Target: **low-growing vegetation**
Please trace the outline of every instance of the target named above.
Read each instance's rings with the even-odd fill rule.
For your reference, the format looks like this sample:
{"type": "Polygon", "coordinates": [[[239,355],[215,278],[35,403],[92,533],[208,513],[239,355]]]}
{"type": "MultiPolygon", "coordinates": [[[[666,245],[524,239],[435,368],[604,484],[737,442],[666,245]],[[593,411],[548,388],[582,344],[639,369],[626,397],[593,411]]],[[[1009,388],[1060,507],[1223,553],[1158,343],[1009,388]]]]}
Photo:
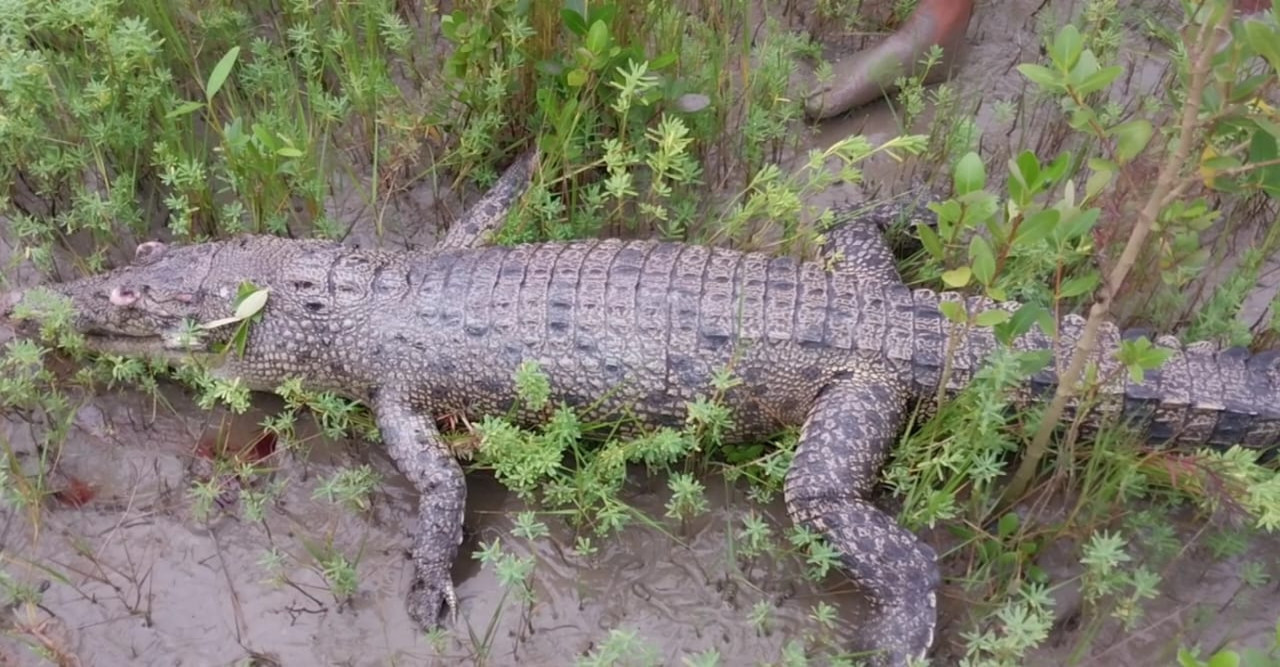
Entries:
{"type": "MultiPolygon", "coordinates": [[[[61,275],[102,269],[153,235],[192,242],[246,231],[394,243],[447,227],[513,157],[536,141],[543,157],[533,185],[503,227],[498,243],[636,234],[812,257],[834,217],[811,202],[830,187],[900,170],[926,177],[937,225],[894,231],[905,248],[899,267],[912,285],[1024,303],[1018,312],[943,313],[971,327],[994,327],[1002,343],[1037,325],[1051,332],[1067,312],[1086,316],[1079,347],[1092,350],[1103,318],[1151,331],[1122,343],[1117,371],[1140,378],[1168,356],[1157,335],[1262,350],[1280,343],[1280,303],[1252,327],[1238,316],[1280,244],[1280,11],[1241,19],[1226,0],[1185,1],[1168,13],[1114,0],[1087,0],[1070,22],[1044,26],[1044,58],[1017,66],[1026,86],[983,123],[971,111],[974,92],[901,80],[898,136],[876,142],[854,135],[817,148],[803,119],[803,82],[792,75],[798,61],[825,72],[820,45],[788,10],[763,15],[748,1],[610,3],[460,0],[445,14],[436,3],[262,3],[14,2],[0,4],[0,207],[19,262],[61,275]],[[1135,39],[1164,52],[1168,68],[1135,99],[1124,52],[1135,39]],[[1021,145],[990,141],[982,123],[1019,128],[1021,145]],[[1228,242],[1244,235],[1250,248],[1228,257],[1228,242]],[[423,200],[433,220],[402,212],[423,200]]],[[[1173,561],[1189,557],[1179,526],[1193,526],[1212,558],[1237,558],[1280,524],[1280,477],[1273,459],[1245,447],[1192,451],[1149,447],[1120,424],[1091,425],[1081,418],[1110,378],[1079,353],[1047,400],[1026,407],[1017,390],[1049,360],[1004,346],[966,390],[915,416],[883,475],[886,504],[913,530],[926,531],[945,559],[946,598],[964,603],[945,641],[957,665],[1026,665],[1062,625],[1058,596],[1076,590],[1080,598],[1068,656],[1083,662],[1108,628],[1137,632],[1173,561]],[[1066,545],[1077,565],[1069,574],[1048,571],[1041,557],[1066,545]]],[[[574,555],[587,559],[628,526],[647,525],[679,542],[690,524],[709,513],[708,484],[726,483],[746,493],[725,547],[732,578],[756,593],[754,562],[788,562],[817,585],[839,578],[837,556],[817,535],[766,518],[792,460],[794,432],[767,443],[726,444],[721,439],[733,416],[718,399],[736,380],[727,368],[712,393],[689,404],[685,425],[623,436],[616,423],[589,423],[552,399],[541,369],[529,363],[513,379],[527,408],[546,412],[545,426],[525,431],[503,414],[452,427],[450,437],[473,471],[489,474],[527,504],[507,535],[483,537],[473,555],[503,586],[503,608],[528,618],[538,598],[539,562],[510,548],[569,527],[574,555]],[[628,502],[627,480],[648,474],[667,483],[665,515],[638,512],[628,502]]],[[[254,398],[243,385],[213,378],[197,366],[174,367],[83,351],[62,305],[29,300],[18,317],[41,313],[41,340],[11,340],[0,358],[0,410],[35,425],[35,458],[0,438],[0,499],[37,534],[53,503],[80,505],[93,499],[56,473],[78,410],[97,391],[141,391],[161,410],[167,384],[182,384],[204,408],[245,414],[254,398]]],[[[313,440],[298,433],[304,419],[324,438],[377,441],[377,429],[359,403],[291,383],[278,390],[284,405],[249,443],[211,442],[184,498],[193,525],[230,513],[262,525],[286,482],[275,473],[305,456],[313,440]]],[[[55,664],[71,664],[71,651],[40,630],[41,589],[20,570],[68,585],[73,574],[9,551],[0,555],[5,634],[55,664]]],[[[287,584],[287,562],[306,563],[341,607],[362,589],[361,550],[330,526],[318,528],[298,551],[265,550],[257,564],[264,578],[287,584]]],[[[787,639],[773,664],[854,664],[841,642],[839,610],[820,599],[811,606],[805,633],[787,639]]],[[[369,516],[385,478],[366,465],[300,481],[335,512],[369,516]]],[[[1193,636],[1175,638],[1167,657],[1183,665],[1280,665],[1280,649],[1197,645],[1193,636]]],[[[602,633],[581,664],[662,664],[667,654],[625,625],[602,633]]],[[[436,631],[429,645],[490,661],[496,619],[474,619],[469,632],[436,631]]],[[[859,2],[818,1],[808,28],[818,33],[868,22],[859,2]]],[[[776,608],[760,593],[743,608],[743,622],[767,633],[776,608]]],[[[1275,563],[1246,561],[1239,576],[1251,589],[1271,586],[1275,563]]],[[[710,649],[682,656],[686,665],[722,664],[710,649]]],[[[906,16],[912,3],[895,1],[891,18],[906,16]]],[[[255,308],[228,325],[251,328],[255,308]]]]}

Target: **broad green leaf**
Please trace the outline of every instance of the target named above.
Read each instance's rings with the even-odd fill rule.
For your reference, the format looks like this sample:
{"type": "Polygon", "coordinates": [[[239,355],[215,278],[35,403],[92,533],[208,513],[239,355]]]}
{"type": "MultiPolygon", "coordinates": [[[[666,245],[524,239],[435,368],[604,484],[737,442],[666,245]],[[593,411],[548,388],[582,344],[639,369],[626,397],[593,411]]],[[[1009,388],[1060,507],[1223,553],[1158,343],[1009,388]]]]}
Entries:
{"type": "Polygon", "coordinates": [[[1043,87],[1056,91],[1062,89],[1061,76],[1054,71],[1042,66],[1033,64],[1022,64],[1017,66],[1018,71],[1033,82],[1043,87]]]}
{"type": "Polygon", "coordinates": [[[1010,320],[1012,315],[1009,311],[997,308],[984,311],[976,316],[975,322],[978,326],[991,327],[1002,324],[1010,320]]]}
{"type": "Polygon", "coordinates": [[[254,123],[251,129],[254,136],[267,150],[274,152],[279,146],[279,141],[262,125],[258,123],[254,123]]]}
{"type": "Polygon", "coordinates": [[[1085,201],[1093,200],[1107,188],[1113,180],[1118,167],[1111,161],[1099,159],[1090,159],[1089,164],[1091,171],[1085,185],[1085,201]]]}
{"type": "Polygon", "coordinates": [[[1059,292],[1059,298],[1069,298],[1090,292],[1095,289],[1100,280],[1100,276],[1095,270],[1088,273],[1070,278],[1062,283],[1059,292]]]}
{"type": "Polygon", "coordinates": [[[567,7],[561,9],[561,19],[566,28],[580,37],[586,34],[587,28],[584,18],[576,11],[567,7]]]}
{"type": "Polygon", "coordinates": [[[598,20],[593,22],[588,32],[586,40],[586,48],[596,55],[603,55],[608,47],[609,43],[609,30],[607,25],[604,21],[598,20]]]}
{"type": "Polygon", "coordinates": [[[1125,71],[1121,66],[1111,66],[1100,70],[1088,76],[1076,86],[1077,92],[1082,95],[1088,95],[1106,88],[1125,71]]]}
{"type": "Polygon", "coordinates": [[[1253,120],[1259,128],[1266,132],[1274,138],[1280,139],[1280,125],[1268,119],[1260,117],[1255,117],[1253,120]]]}
{"type": "Polygon", "coordinates": [[[1138,155],[1146,146],[1151,138],[1153,131],[1151,123],[1144,119],[1134,119],[1111,128],[1110,133],[1117,138],[1116,157],[1121,164],[1128,162],[1138,155]]]}
{"type": "Polygon", "coordinates": [[[1068,83],[1071,87],[1075,88],[1080,95],[1087,94],[1080,90],[1081,84],[1094,75],[1099,72],[1100,68],[1095,56],[1091,50],[1086,49],[1082,51],[1076,63],[1071,69],[1068,75],[1068,83]]]}
{"type": "Polygon", "coordinates": [[[212,100],[213,98],[221,88],[227,79],[240,51],[240,47],[236,46],[229,50],[217,64],[212,71],[206,86],[206,93],[207,99],[212,100]]]}
{"type": "Polygon", "coordinates": [[[570,71],[567,76],[567,84],[571,87],[577,88],[583,86],[587,81],[588,76],[586,72],[579,68],[577,68],[570,71]]]}
{"type": "Polygon", "coordinates": [[[949,320],[956,323],[965,323],[967,320],[967,314],[962,303],[957,301],[941,301],[938,305],[939,311],[949,320]]]}
{"type": "Polygon", "coordinates": [[[249,293],[238,300],[233,316],[212,321],[199,325],[203,329],[211,329],[242,321],[252,317],[262,310],[268,299],[269,289],[263,288],[249,293]]]}
{"type": "Polygon", "coordinates": [[[269,292],[269,289],[264,288],[255,291],[244,297],[237,306],[235,311],[234,316],[240,319],[246,319],[258,313],[266,304],[269,292]]]}
{"type": "Polygon", "coordinates": [[[1239,667],[1240,663],[1240,656],[1234,651],[1224,649],[1214,654],[1207,663],[1207,667],[1239,667]]]}
{"type": "Polygon", "coordinates": [[[1016,159],[1011,161],[1011,169],[1023,184],[1034,193],[1038,189],[1041,173],[1040,163],[1036,155],[1031,150],[1025,150],[1018,155],[1016,159]]]}
{"type": "Polygon", "coordinates": [[[941,276],[942,281],[948,286],[952,288],[961,288],[969,284],[972,277],[972,272],[969,266],[962,266],[955,269],[943,272],[941,276]]]}
{"type": "Polygon", "coordinates": [[[1010,537],[1017,529],[1019,525],[1019,517],[1016,513],[1010,512],[1002,516],[998,523],[997,535],[1002,538],[1010,537]]]}
{"type": "Polygon", "coordinates": [[[941,241],[932,228],[926,225],[920,225],[916,230],[922,245],[929,254],[934,258],[938,260],[942,260],[944,256],[944,250],[941,241]]]}
{"type": "Polygon", "coordinates": [[[677,62],[678,58],[677,54],[672,52],[661,55],[650,61],[648,69],[652,71],[656,71],[661,70],[677,62]]]}
{"type": "Polygon", "coordinates": [[[1072,24],[1066,24],[1058,32],[1049,49],[1049,55],[1051,60],[1060,71],[1067,72],[1071,71],[1074,67],[1083,50],[1083,40],[1077,28],[1072,24]]]}
{"type": "Polygon", "coordinates": [[[298,158],[304,156],[303,152],[293,147],[286,146],[281,148],[276,151],[276,154],[288,158],[298,158]]]}
{"type": "Polygon", "coordinates": [[[969,152],[960,159],[956,165],[953,178],[956,195],[961,196],[985,187],[985,169],[980,157],[974,152],[969,152]]]}
{"type": "Polygon", "coordinates": [[[1027,216],[1019,226],[1013,242],[1020,246],[1032,245],[1048,238],[1060,220],[1060,212],[1055,209],[1046,209],[1027,216]]]}
{"type": "Polygon", "coordinates": [[[1280,31],[1260,21],[1252,20],[1244,22],[1245,33],[1249,45],[1271,65],[1276,72],[1280,74],[1280,31]]]}
{"type": "Polygon", "coordinates": [[[1050,163],[1041,168],[1041,174],[1042,180],[1051,183],[1056,183],[1064,176],[1072,164],[1072,157],[1068,153],[1062,152],[1050,163]]]}
{"type": "Polygon", "coordinates": [[[1007,345],[1016,337],[1027,333],[1034,324],[1040,306],[1022,304],[1015,310],[1007,324],[997,326],[997,334],[1001,342],[1007,345]]]}
{"type": "Polygon", "coordinates": [[[976,235],[971,238],[969,250],[969,257],[974,276],[984,285],[990,284],[995,274],[996,267],[994,255],[986,239],[981,236],[976,235]]]}

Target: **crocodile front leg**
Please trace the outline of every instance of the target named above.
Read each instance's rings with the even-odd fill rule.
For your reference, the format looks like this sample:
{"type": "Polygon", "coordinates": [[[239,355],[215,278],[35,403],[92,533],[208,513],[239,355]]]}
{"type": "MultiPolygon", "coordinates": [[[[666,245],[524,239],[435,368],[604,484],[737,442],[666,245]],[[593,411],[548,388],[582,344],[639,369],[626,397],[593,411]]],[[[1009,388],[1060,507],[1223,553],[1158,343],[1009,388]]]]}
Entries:
{"type": "Polygon", "coordinates": [[[411,618],[425,629],[435,628],[439,623],[442,604],[447,608],[451,621],[456,620],[457,601],[451,579],[451,568],[462,540],[463,515],[466,497],[466,487],[462,469],[428,415],[416,409],[407,392],[383,388],[378,391],[371,401],[377,425],[389,453],[398,468],[413,484],[420,494],[419,507],[419,524],[414,532],[412,552],[416,577],[406,602],[407,610],[411,618]]]}
{"type": "Polygon", "coordinates": [[[905,384],[881,369],[861,368],[825,387],[806,421],[784,488],[788,512],[794,521],[822,534],[831,546],[839,552],[842,564],[879,610],[877,625],[868,631],[867,649],[877,651],[870,664],[901,665],[909,658],[922,658],[932,644],[936,617],[936,589],[941,579],[933,550],[866,500],[901,424],[907,405],[905,384]]]}

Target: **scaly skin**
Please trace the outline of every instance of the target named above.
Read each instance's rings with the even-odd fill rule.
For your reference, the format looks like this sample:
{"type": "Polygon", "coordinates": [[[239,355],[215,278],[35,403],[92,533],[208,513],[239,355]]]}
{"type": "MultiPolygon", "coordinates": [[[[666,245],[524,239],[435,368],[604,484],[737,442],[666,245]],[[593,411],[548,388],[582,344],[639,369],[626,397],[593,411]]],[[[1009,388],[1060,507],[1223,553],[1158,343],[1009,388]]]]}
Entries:
{"type": "MultiPolygon", "coordinates": [[[[460,247],[414,252],[351,249],[334,243],[253,236],[189,246],[142,245],[134,265],[54,287],[74,303],[77,327],[97,349],[177,359],[187,356],[176,334],[187,320],[206,322],[231,315],[237,289],[245,280],[271,290],[261,318],[252,326],[243,356],[198,353],[220,374],[268,392],[290,377],[367,402],[394,462],[422,494],[412,553],[418,578],[408,598],[409,614],[426,628],[437,624],[442,608],[457,613],[449,571],[460,541],[465,492],[462,471],[435,431],[433,415],[456,412],[472,418],[507,412],[515,402],[513,375],[524,360],[536,360],[549,378],[554,399],[579,407],[588,421],[630,416],[647,425],[680,425],[686,416],[685,401],[712,394],[714,375],[727,366],[740,381],[722,399],[734,414],[729,441],[767,438],[789,424],[803,427],[784,493],[791,518],[825,536],[847,570],[879,608],[878,624],[864,633],[880,664],[898,664],[925,654],[933,640],[939,572],[934,551],[866,500],[910,404],[935,397],[950,336],[957,341],[947,391],[960,389],[997,345],[989,329],[964,330],[942,318],[937,303],[957,296],[907,288],[899,281],[884,239],[866,219],[830,233],[825,264],[670,242],[601,240],[502,247],[460,247]]],[[[1130,383],[1112,358],[1120,333],[1111,325],[1101,331],[1099,361],[1106,381],[1098,414],[1128,413],[1148,425],[1153,439],[1272,447],[1280,437],[1275,354],[1253,356],[1189,346],[1140,386],[1130,383]]],[[[1080,317],[1062,321],[1056,360],[1065,365],[1081,329],[1080,317]]],[[[1015,342],[1022,349],[1047,348],[1055,342],[1035,330],[1015,342]]],[[[1052,387],[1053,374],[1037,376],[1024,398],[1052,387]]],[[[970,312],[1010,306],[973,298],[963,302],[970,312]]],[[[531,426],[543,415],[519,411],[517,421],[531,426]]]]}

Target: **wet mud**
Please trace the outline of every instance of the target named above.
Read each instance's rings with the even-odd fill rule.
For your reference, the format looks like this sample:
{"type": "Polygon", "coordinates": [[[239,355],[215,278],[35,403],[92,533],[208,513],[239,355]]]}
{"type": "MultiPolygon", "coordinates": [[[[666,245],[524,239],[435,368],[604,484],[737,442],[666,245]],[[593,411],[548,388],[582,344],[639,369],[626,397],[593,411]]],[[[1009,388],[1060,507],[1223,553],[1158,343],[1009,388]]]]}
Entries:
{"type": "MultiPolygon", "coordinates": [[[[646,517],[615,537],[596,539],[597,553],[582,557],[573,548],[579,534],[554,516],[542,516],[551,534],[531,542],[513,535],[514,516],[528,507],[484,473],[468,475],[467,539],[454,570],[461,610],[458,625],[436,646],[412,626],[402,605],[413,571],[406,554],[417,496],[380,450],[359,441],[330,441],[311,431],[306,455],[273,457],[269,483],[283,483],[281,497],[266,506],[262,522],[247,521],[235,503],[206,522],[194,516],[190,487],[207,472],[201,444],[219,432],[235,443],[254,440],[258,422],[280,405],[276,398],[260,394],[246,415],[201,411],[181,391],[166,386],[160,402],[133,390],[85,397],[48,477],[60,499],[37,513],[6,507],[0,515],[2,569],[20,582],[44,589],[38,605],[13,605],[0,640],[0,665],[565,665],[602,647],[612,630],[635,631],[640,648],[627,651],[634,664],[678,664],[699,652],[716,650],[723,665],[781,664],[787,643],[817,636],[840,644],[857,638],[867,606],[842,576],[807,582],[802,564],[789,557],[741,562],[732,553],[744,516],[758,511],[781,536],[789,524],[779,502],[764,506],[747,501],[744,487],[707,477],[709,512],[685,524],[663,518],[669,493],[664,480],[634,470],[622,499],[646,517]],[[382,476],[368,511],[352,511],[314,496],[323,477],[366,464],[382,476]],[[471,554],[497,539],[510,555],[534,557],[532,605],[523,603],[471,554]],[[355,594],[338,600],[321,574],[319,555],[338,550],[356,565],[355,594]],[[811,617],[820,601],[835,606],[839,619],[830,629],[811,617]],[[773,608],[764,625],[751,621],[752,607],[763,600],[773,608]],[[285,556],[275,571],[263,560],[272,550],[285,556]]],[[[1169,665],[1179,645],[1217,646],[1225,642],[1268,647],[1280,612],[1280,569],[1274,564],[1280,541],[1261,539],[1242,555],[1217,559],[1194,520],[1181,525],[1182,553],[1162,570],[1161,594],[1133,630],[1108,621],[1095,633],[1079,606],[1077,545],[1055,545],[1040,563],[1053,575],[1059,621],[1045,647],[1027,664],[1169,665]],[[1255,588],[1240,577],[1246,562],[1266,563],[1271,580],[1255,588]]],[[[1028,146],[1052,146],[1053,138],[1035,134],[1049,125],[1047,117],[1029,113],[1009,120],[996,103],[1021,99],[1027,87],[1013,67],[1036,58],[1045,32],[1082,3],[1009,0],[980,3],[968,30],[955,84],[984,131],[984,157],[1028,146]]],[[[438,208],[430,190],[407,192],[384,214],[391,244],[427,245],[438,208]]],[[[854,132],[879,142],[899,132],[894,112],[882,102],[826,122],[813,131],[812,145],[824,146],[854,132]]],[[[960,586],[943,590],[941,632],[933,664],[956,664],[974,610],[960,586]]],[[[1144,41],[1123,49],[1131,99],[1160,84],[1167,64],[1163,51],[1144,41]]],[[[42,464],[30,415],[0,415],[0,434],[29,474],[42,464]]],[[[885,166],[870,171],[866,184],[835,187],[822,201],[836,204],[889,194],[912,176],[885,166]]],[[[329,215],[354,223],[353,241],[371,241],[374,213],[354,198],[336,200],[329,215]]],[[[1268,269],[1243,318],[1261,318],[1280,283],[1276,270],[1268,269]]],[[[830,57],[859,47],[865,37],[819,32],[830,57]]],[[[19,286],[38,282],[36,272],[23,264],[11,278],[19,286]]],[[[1168,2],[1133,2],[1145,12],[1169,12],[1168,2]]],[[[9,266],[10,246],[0,241],[0,265],[9,266]]]]}

